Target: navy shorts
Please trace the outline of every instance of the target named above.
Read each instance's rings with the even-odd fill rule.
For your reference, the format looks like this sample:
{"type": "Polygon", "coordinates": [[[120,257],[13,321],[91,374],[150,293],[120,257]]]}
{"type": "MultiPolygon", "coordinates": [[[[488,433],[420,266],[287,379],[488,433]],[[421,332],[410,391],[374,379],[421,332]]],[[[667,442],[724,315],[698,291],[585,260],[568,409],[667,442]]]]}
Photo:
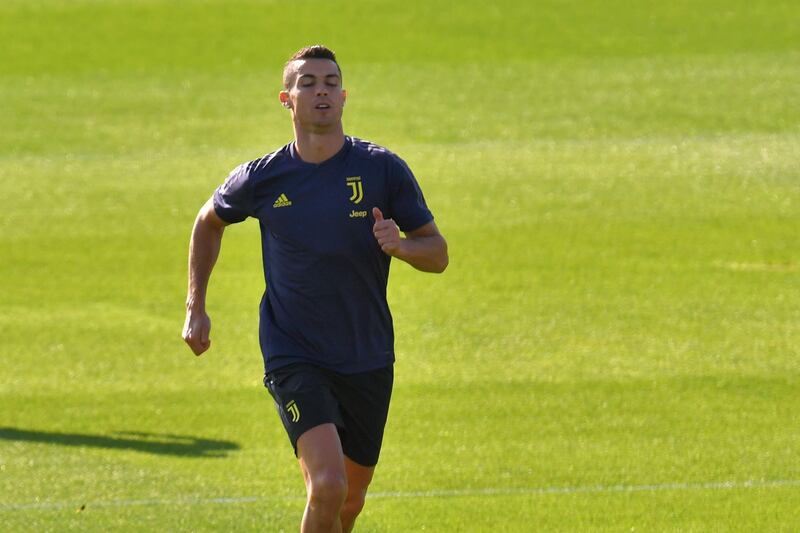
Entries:
{"type": "Polygon", "coordinates": [[[331,423],[336,425],[344,454],[350,459],[360,465],[369,467],[377,465],[387,418],[393,382],[393,365],[372,371],[353,374],[341,374],[310,364],[298,363],[286,366],[265,374],[264,383],[273,398],[296,455],[298,438],[307,431],[322,424],[331,423]]]}

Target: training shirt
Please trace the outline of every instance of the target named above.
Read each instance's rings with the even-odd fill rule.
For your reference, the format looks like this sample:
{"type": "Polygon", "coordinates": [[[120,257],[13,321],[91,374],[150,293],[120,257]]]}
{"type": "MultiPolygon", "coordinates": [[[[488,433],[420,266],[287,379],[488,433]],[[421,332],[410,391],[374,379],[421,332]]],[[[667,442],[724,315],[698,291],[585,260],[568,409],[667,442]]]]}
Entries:
{"type": "Polygon", "coordinates": [[[394,339],[392,319],[386,298],[386,291],[391,257],[382,252],[373,234],[372,207],[378,207],[386,219],[392,218],[403,232],[413,231],[433,220],[417,182],[406,163],[385,148],[357,138],[347,137],[339,153],[319,164],[306,163],[300,158],[293,142],[270,154],[236,167],[213,195],[214,209],[219,217],[230,224],[252,217],[258,219],[261,231],[262,251],[266,289],[261,301],[259,336],[266,372],[292,363],[306,362],[343,373],[365,372],[389,365],[394,361],[394,339]]]}

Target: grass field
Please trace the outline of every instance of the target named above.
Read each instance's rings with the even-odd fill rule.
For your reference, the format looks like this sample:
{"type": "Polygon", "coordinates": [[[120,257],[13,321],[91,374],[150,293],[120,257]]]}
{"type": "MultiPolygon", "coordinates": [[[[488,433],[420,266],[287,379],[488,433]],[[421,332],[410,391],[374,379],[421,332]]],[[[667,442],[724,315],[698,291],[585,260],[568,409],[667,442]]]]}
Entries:
{"type": "Polygon", "coordinates": [[[304,489],[291,449],[260,380],[262,371],[256,331],[262,280],[257,223],[229,228],[210,288],[213,348],[199,360],[181,342],[188,237],[196,211],[230,169],[289,141],[289,118],[277,102],[282,62],[302,45],[323,41],[338,52],[349,94],[345,131],[393,148],[413,167],[450,247],[450,268],[436,277],[395,263],[389,288],[397,333],[396,387],[381,462],[358,531],[800,531],[800,19],[799,4],[790,0],[398,2],[75,0],[3,0],[0,4],[0,409],[0,528],[5,531],[293,531],[302,513],[304,489]]]}

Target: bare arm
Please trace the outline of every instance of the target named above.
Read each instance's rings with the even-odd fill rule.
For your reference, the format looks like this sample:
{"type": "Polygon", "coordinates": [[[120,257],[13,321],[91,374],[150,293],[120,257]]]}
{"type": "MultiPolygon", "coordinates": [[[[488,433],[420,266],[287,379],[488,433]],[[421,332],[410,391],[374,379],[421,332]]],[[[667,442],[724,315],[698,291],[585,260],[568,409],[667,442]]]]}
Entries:
{"type": "Polygon", "coordinates": [[[188,290],[186,304],[186,317],[182,333],[182,337],[196,355],[200,355],[211,347],[209,335],[211,326],[210,319],[205,310],[206,293],[210,276],[219,254],[224,228],[227,224],[214,211],[213,202],[210,198],[200,210],[195,221],[191,237],[189,253],[189,273],[188,290]]]}
{"type": "Polygon", "coordinates": [[[405,261],[415,268],[425,272],[441,273],[445,270],[449,262],[446,242],[433,221],[411,232],[405,233],[405,238],[401,238],[399,228],[392,219],[384,219],[381,210],[374,206],[373,213],[375,220],[373,232],[384,253],[405,261]]]}

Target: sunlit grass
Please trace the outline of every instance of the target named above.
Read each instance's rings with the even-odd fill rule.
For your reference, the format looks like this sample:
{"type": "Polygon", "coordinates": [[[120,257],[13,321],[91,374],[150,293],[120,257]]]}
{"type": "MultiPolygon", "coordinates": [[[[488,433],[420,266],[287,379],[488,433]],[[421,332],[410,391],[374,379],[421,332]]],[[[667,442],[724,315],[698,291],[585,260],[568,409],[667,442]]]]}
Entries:
{"type": "Polygon", "coordinates": [[[0,204],[0,519],[10,530],[295,530],[303,507],[303,485],[285,435],[261,382],[256,313],[263,285],[257,223],[228,228],[209,294],[213,349],[197,360],[181,342],[188,236],[195,212],[230,169],[290,140],[290,120],[276,101],[282,62],[301,45],[326,41],[340,54],[349,98],[345,122],[348,133],[388,145],[412,166],[450,247],[451,267],[437,277],[394,263],[389,291],[397,332],[396,384],[383,454],[361,525],[364,531],[789,530],[797,527],[798,484],[664,490],[667,486],[800,479],[797,384],[800,369],[799,252],[800,49],[794,36],[797,7],[791,2],[618,3],[564,2],[436,3],[352,2],[347,4],[207,1],[11,2],[0,5],[0,204]],[[626,485],[663,488],[634,492],[584,489],[626,485]]]}

